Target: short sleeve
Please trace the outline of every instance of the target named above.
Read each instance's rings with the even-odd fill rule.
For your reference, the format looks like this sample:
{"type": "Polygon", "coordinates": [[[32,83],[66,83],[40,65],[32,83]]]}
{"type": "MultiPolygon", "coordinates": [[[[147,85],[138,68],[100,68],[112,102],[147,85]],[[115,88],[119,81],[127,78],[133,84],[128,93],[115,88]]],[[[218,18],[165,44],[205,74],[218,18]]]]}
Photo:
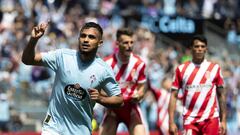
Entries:
{"type": "Polygon", "coordinates": [[[140,68],[138,79],[138,83],[145,83],[146,81],[146,70],[145,72],[146,68],[146,66],[144,63],[141,69],[140,68]]]}
{"type": "Polygon", "coordinates": [[[42,57],[42,60],[44,64],[44,66],[48,67],[54,71],[58,70],[57,69],[57,58],[59,54],[60,51],[58,50],[54,51],[52,51],[41,53],[42,57]]]}
{"type": "Polygon", "coordinates": [[[173,89],[177,90],[181,88],[181,74],[179,69],[178,67],[175,71],[174,78],[173,76],[172,89],[173,89]]]}
{"type": "Polygon", "coordinates": [[[222,72],[220,67],[219,67],[217,72],[215,80],[217,80],[215,82],[217,87],[222,86],[224,86],[224,82],[222,72]]]}
{"type": "Polygon", "coordinates": [[[103,76],[101,85],[103,90],[110,96],[115,96],[121,94],[121,91],[119,85],[115,79],[114,74],[113,76],[113,71],[110,69],[106,69],[103,76]]]}

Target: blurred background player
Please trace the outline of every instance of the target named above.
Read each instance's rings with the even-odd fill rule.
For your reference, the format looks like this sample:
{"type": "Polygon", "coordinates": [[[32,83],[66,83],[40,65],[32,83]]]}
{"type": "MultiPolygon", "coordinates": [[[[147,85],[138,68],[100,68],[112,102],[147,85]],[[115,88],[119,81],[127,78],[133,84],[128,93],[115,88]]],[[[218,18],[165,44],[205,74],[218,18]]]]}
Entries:
{"type": "Polygon", "coordinates": [[[193,37],[191,42],[192,60],[184,63],[178,66],[175,73],[172,86],[170,102],[169,107],[169,129],[170,133],[176,135],[178,131],[177,127],[174,121],[174,115],[176,104],[177,97],[179,88],[183,90],[183,104],[184,108],[183,112],[184,130],[184,135],[198,135],[202,134],[207,135],[213,135],[226,134],[226,92],[223,86],[224,84],[220,66],[205,59],[205,54],[207,51],[207,39],[201,35],[197,35],[193,37]],[[219,130],[219,119],[220,121],[220,128],[219,130]],[[218,107],[218,103],[220,111],[219,112],[218,107]]]}
{"type": "Polygon", "coordinates": [[[99,58],[95,56],[98,48],[102,43],[102,36],[103,32],[101,26],[93,22],[89,22],[84,24],[80,30],[79,41],[79,51],[67,49],[60,49],[44,53],[35,53],[35,48],[38,41],[43,35],[49,23],[43,23],[33,28],[30,39],[24,50],[22,57],[23,64],[32,65],[45,66],[52,69],[56,74],[51,97],[46,117],[43,124],[42,133],[44,135],[61,135],[59,134],[69,135],[78,134],[91,135],[92,129],[91,123],[93,112],[93,108],[96,102],[106,106],[120,106],[123,102],[119,86],[115,80],[111,68],[99,58]],[[100,95],[97,89],[94,88],[103,89],[108,95],[108,97],[104,97],[100,95]]]}
{"type": "Polygon", "coordinates": [[[132,53],[134,44],[134,35],[133,31],[127,28],[122,28],[117,31],[116,36],[117,41],[116,44],[118,48],[118,52],[106,58],[105,60],[112,68],[115,74],[116,79],[120,85],[124,100],[124,106],[120,108],[116,109],[107,109],[100,128],[100,135],[112,135],[116,134],[118,125],[122,121],[127,127],[131,135],[146,135],[146,130],[143,123],[143,120],[139,105],[139,103],[144,96],[145,90],[145,83],[146,79],[145,70],[145,64],[139,57],[132,53]]]}
{"type": "MultiPolygon", "coordinates": [[[[172,80],[169,78],[171,77],[166,77],[162,79],[161,86],[162,87],[161,89],[157,89],[151,86],[148,82],[149,88],[153,94],[156,100],[157,104],[157,118],[156,125],[160,135],[169,135],[169,115],[168,110],[171,93],[170,91],[172,83],[172,80]]],[[[182,107],[180,99],[180,93],[178,97],[179,99],[177,103],[177,109],[176,109],[179,115],[181,113],[182,107]]]]}
{"type": "Polygon", "coordinates": [[[169,78],[164,78],[161,83],[162,83],[162,89],[153,89],[150,85],[150,88],[152,91],[157,101],[157,122],[156,124],[160,135],[169,135],[169,127],[168,123],[169,119],[168,108],[169,103],[171,94],[169,91],[171,87],[171,79],[169,78]]]}

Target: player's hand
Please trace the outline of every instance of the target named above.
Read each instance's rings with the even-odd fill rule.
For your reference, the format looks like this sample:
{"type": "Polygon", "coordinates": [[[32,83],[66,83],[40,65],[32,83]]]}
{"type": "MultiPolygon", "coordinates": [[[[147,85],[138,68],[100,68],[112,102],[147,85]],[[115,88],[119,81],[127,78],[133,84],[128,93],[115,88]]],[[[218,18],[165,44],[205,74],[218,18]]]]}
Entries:
{"type": "Polygon", "coordinates": [[[46,30],[50,22],[50,21],[42,23],[41,24],[33,28],[32,32],[31,33],[31,37],[37,39],[41,38],[46,30]]]}
{"type": "Polygon", "coordinates": [[[131,100],[132,103],[139,103],[141,99],[139,94],[137,93],[136,93],[132,95],[131,100]]]}
{"type": "Polygon", "coordinates": [[[226,127],[226,122],[221,122],[220,125],[220,135],[225,135],[226,133],[227,125],[226,127]]]}
{"type": "Polygon", "coordinates": [[[169,126],[169,131],[170,135],[178,135],[178,129],[175,123],[170,123],[169,126]]]}
{"type": "Polygon", "coordinates": [[[98,90],[93,88],[89,88],[89,92],[91,100],[93,100],[97,102],[100,101],[101,96],[98,90]]]}

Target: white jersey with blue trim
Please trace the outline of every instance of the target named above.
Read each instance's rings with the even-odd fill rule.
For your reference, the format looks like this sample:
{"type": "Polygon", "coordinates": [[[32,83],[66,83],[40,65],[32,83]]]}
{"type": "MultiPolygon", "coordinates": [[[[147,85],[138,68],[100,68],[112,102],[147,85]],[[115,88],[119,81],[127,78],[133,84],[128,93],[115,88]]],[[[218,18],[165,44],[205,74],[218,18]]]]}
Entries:
{"type": "Polygon", "coordinates": [[[88,91],[89,88],[103,89],[109,96],[119,95],[121,92],[119,86],[114,77],[112,69],[100,58],[96,57],[92,62],[87,63],[83,63],[80,58],[80,52],[75,50],[65,49],[59,49],[59,50],[42,53],[42,60],[45,66],[50,68],[56,73],[54,82],[53,89],[46,117],[43,124],[43,129],[50,129],[55,131],[60,134],[67,135],[73,135],[77,134],[90,135],[92,130],[91,124],[93,109],[95,102],[91,100],[88,91]]]}

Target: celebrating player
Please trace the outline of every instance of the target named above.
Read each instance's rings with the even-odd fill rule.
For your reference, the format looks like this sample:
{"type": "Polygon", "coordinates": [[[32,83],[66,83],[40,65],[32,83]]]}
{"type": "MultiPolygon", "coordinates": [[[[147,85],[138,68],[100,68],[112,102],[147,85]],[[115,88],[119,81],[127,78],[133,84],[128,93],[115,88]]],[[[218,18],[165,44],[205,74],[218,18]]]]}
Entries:
{"type": "Polygon", "coordinates": [[[112,106],[117,107],[123,105],[123,97],[122,99],[120,88],[114,77],[112,70],[105,62],[96,56],[97,49],[103,43],[102,36],[103,32],[101,27],[97,24],[93,22],[85,23],[80,31],[79,39],[79,51],[67,49],[61,49],[44,53],[35,53],[35,49],[37,42],[43,35],[49,23],[43,23],[33,28],[30,39],[27,46],[25,47],[22,58],[23,63],[30,65],[46,66],[52,69],[56,74],[51,97],[46,117],[43,124],[42,133],[44,135],[72,135],[76,134],[87,135],[91,135],[92,130],[91,128],[91,124],[93,109],[95,102],[99,103],[105,106],[112,107],[112,106]],[[103,89],[108,95],[107,97],[101,96],[98,91],[98,89],[103,89]]]}

